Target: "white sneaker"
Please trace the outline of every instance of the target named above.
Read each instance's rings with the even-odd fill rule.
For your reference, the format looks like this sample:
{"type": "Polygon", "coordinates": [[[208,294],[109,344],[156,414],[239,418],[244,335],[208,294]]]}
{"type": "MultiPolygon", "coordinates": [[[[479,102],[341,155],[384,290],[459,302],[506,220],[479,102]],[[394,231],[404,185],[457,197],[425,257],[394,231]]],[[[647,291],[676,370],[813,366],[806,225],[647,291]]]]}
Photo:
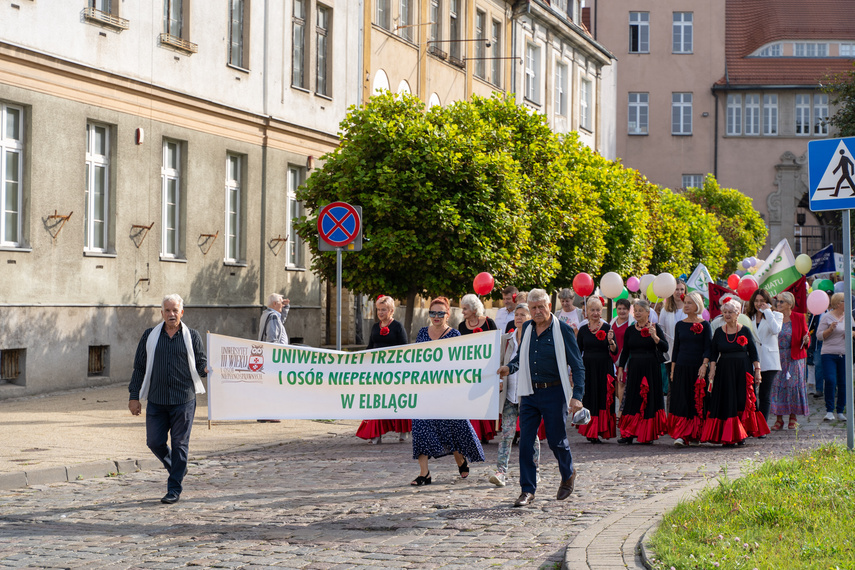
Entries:
{"type": "Polygon", "coordinates": [[[833,421],[836,419],[834,413],[832,412],[827,412],[824,418],[824,421],[833,421]]]}
{"type": "Polygon", "coordinates": [[[382,443],[382,436],[378,436],[378,437],[373,438],[370,440],[372,444],[378,444],[382,443]]]}
{"type": "Polygon", "coordinates": [[[507,478],[505,473],[497,472],[488,479],[493,484],[499,487],[504,487],[507,483],[507,478]]]}
{"type": "Polygon", "coordinates": [[[841,421],[846,421],[846,415],[842,413],[838,413],[837,415],[837,419],[841,421]]]}
{"type": "Polygon", "coordinates": [[[684,447],[687,445],[686,444],[683,438],[677,438],[674,442],[674,446],[677,447],[684,447]]]}

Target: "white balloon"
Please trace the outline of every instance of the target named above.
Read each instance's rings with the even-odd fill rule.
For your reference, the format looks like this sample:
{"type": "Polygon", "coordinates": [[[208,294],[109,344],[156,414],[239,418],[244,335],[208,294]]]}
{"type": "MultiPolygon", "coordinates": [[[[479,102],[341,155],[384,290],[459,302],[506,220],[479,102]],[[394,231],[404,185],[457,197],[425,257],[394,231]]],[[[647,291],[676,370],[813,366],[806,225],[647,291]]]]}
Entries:
{"type": "Polygon", "coordinates": [[[652,284],[656,276],[650,274],[646,274],[640,278],[640,288],[639,290],[646,295],[648,287],[652,284]]]}
{"type": "Polygon", "coordinates": [[[676,279],[669,273],[662,273],[655,277],[653,284],[653,290],[656,295],[661,298],[667,298],[674,294],[676,287],[676,279]]]}
{"type": "Polygon", "coordinates": [[[837,293],[841,293],[843,292],[845,288],[845,284],[843,281],[839,281],[834,284],[834,292],[837,293]]]}
{"type": "Polygon", "coordinates": [[[612,272],[608,272],[602,276],[600,283],[600,289],[603,295],[608,298],[614,299],[620,295],[623,291],[624,286],[623,281],[619,274],[612,272]]]}

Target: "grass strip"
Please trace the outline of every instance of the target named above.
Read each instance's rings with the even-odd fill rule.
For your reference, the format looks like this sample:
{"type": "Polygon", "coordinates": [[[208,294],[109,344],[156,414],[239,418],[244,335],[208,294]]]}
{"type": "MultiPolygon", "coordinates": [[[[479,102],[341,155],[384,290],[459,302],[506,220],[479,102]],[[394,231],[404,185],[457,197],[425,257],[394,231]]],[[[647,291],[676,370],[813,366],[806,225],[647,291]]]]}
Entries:
{"type": "Polygon", "coordinates": [[[743,477],[731,481],[723,476],[718,485],[707,488],[693,501],[680,504],[666,515],[650,543],[657,569],[791,569],[855,569],[855,454],[839,444],[827,444],[812,450],[779,460],[767,460],[743,477]]]}

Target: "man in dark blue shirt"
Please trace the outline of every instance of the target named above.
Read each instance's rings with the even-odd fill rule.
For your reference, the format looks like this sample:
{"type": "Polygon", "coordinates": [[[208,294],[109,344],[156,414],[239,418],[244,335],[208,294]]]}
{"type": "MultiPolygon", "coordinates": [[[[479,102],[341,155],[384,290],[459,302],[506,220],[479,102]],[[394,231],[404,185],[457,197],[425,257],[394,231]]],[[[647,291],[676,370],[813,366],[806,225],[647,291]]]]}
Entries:
{"type": "Polygon", "coordinates": [[[171,504],[178,501],[182,490],[182,482],[187,470],[190,434],[196,409],[196,394],[205,392],[201,378],[206,376],[207,360],[199,333],[180,322],[183,312],[183,299],[175,294],[164,297],[161,311],[163,322],[145,331],[140,340],[136,354],[133,373],[129,388],[129,410],[134,415],[141,415],[141,399],[147,399],[146,416],[147,445],[169,472],[167,492],[160,502],[171,504]],[[171,437],[172,449],[167,445],[167,437],[171,437]]]}
{"type": "Polygon", "coordinates": [[[533,501],[536,488],[537,467],[534,463],[534,442],[542,418],[548,443],[558,462],[562,480],[557,493],[557,500],[564,500],[573,492],[576,475],[566,433],[567,416],[582,409],[585,372],[580,352],[572,329],[553,316],[548,294],[543,289],[533,289],[527,297],[532,319],[523,325],[522,340],[518,353],[509,364],[498,369],[498,376],[503,377],[518,371],[520,437],[519,449],[521,494],[514,506],[527,506],[533,501]],[[568,365],[572,371],[573,386],[571,390],[568,365]]]}

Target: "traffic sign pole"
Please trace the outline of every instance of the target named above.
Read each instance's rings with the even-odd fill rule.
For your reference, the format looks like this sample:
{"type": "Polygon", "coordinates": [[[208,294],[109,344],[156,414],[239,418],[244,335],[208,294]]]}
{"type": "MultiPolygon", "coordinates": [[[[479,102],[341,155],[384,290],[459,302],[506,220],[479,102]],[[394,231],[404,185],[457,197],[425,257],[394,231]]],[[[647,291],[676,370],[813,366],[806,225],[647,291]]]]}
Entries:
{"type": "Polygon", "coordinates": [[[336,276],[337,298],[336,332],[336,349],[340,351],[342,347],[341,339],[342,317],[342,311],[341,307],[342,301],[342,248],[338,247],[336,250],[336,276]]]}
{"type": "Polygon", "coordinates": [[[855,410],[855,394],[853,394],[853,355],[852,322],[852,284],[851,273],[852,269],[851,254],[850,210],[842,210],[843,226],[844,272],[845,309],[844,320],[846,333],[845,338],[845,386],[847,402],[846,406],[847,426],[847,445],[850,450],[855,449],[855,414],[852,414],[855,410]]]}

